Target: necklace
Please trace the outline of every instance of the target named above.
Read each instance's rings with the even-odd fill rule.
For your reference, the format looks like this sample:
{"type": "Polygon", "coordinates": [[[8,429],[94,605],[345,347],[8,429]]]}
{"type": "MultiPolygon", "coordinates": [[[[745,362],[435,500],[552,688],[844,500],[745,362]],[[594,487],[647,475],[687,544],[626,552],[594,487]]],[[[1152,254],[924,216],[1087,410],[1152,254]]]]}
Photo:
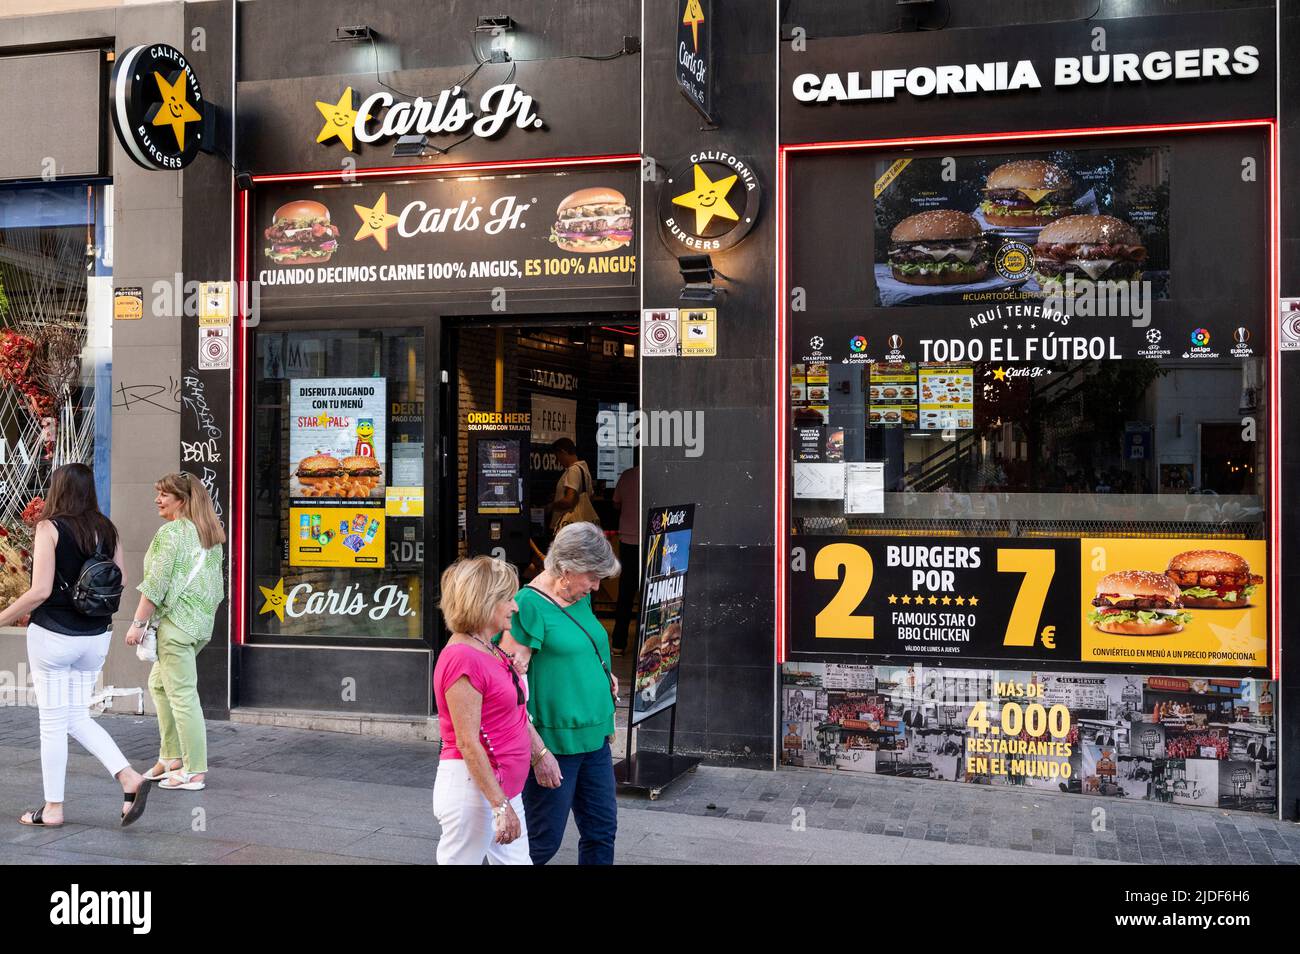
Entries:
{"type": "Polygon", "coordinates": [[[495,657],[500,653],[499,649],[489,642],[482,639],[478,636],[472,633],[465,633],[465,635],[477,642],[488,650],[489,653],[495,657]]]}

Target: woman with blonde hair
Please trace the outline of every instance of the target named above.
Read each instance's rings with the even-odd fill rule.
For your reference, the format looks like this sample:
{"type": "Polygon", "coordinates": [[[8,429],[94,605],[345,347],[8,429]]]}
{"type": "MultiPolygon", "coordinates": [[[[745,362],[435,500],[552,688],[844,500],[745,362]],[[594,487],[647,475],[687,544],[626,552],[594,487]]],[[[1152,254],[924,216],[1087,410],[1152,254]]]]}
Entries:
{"type": "Polygon", "coordinates": [[[167,522],[157,531],[144,557],[144,580],[138,587],[141,597],[125,642],[136,646],[143,640],[152,620],[157,629],[157,658],[149,677],[149,688],[157,710],[161,740],[159,760],[144,777],[160,781],[159,788],[196,791],[204,788],[207,769],[206,730],[197,687],[196,656],[211,638],[217,608],[224,597],[221,548],[226,539],[206,487],[198,477],[184,472],[165,475],[155,484],[157,513],[167,522]]]}
{"type": "Polygon", "coordinates": [[[507,656],[491,642],[506,627],[516,608],[517,570],[502,560],[481,556],[455,561],[442,575],[440,607],[451,636],[437,659],[433,682],[440,722],[442,749],[433,792],[433,809],[442,829],[437,849],[437,863],[479,865],[486,858],[493,864],[531,864],[522,793],[531,766],[540,787],[555,788],[562,782],[557,764],[528,719],[526,687],[507,656]]]}

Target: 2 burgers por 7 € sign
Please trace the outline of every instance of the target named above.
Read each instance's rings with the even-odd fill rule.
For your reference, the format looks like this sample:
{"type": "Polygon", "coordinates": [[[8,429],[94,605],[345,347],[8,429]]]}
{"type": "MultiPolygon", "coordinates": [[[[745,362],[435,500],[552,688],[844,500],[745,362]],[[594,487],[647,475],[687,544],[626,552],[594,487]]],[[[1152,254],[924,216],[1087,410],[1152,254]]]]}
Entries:
{"type": "Polygon", "coordinates": [[[790,657],[835,655],[903,655],[951,664],[977,659],[1038,661],[1060,665],[1119,664],[1160,667],[1261,669],[1267,666],[1267,610],[1261,574],[1266,561],[1263,541],[964,538],[950,542],[904,537],[801,538],[792,553],[790,657]],[[1153,612],[1148,598],[1131,615],[1144,612],[1143,625],[1106,627],[1129,632],[1105,632],[1093,621],[1125,607],[1127,594],[1109,593],[1098,607],[1099,589],[1115,590],[1113,574],[1126,577],[1136,570],[1140,579],[1157,582],[1170,597],[1163,613],[1153,612]],[[1254,590],[1247,598],[1243,586],[1230,601],[1206,596],[1205,579],[1213,579],[1210,588],[1249,577],[1254,590]],[[1219,576],[1178,567],[1218,567],[1219,576]]]}

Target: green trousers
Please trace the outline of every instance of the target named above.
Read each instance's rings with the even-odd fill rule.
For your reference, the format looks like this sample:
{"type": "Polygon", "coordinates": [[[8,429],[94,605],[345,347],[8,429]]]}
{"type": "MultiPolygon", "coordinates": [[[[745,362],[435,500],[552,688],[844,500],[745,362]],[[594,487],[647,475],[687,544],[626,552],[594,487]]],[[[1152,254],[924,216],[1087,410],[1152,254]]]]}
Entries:
{"type": "Polygon", "coordinates": [[[197,774],[207,772],[206,730],[197,687],[196,657],[209,640],[197,640],[168,620],[163,620],[158,626],[157,641],[158,660],[153,666],[147,683],[156,708],[161,738],[160,760],[182,759],[184,772],[197,774]]]}

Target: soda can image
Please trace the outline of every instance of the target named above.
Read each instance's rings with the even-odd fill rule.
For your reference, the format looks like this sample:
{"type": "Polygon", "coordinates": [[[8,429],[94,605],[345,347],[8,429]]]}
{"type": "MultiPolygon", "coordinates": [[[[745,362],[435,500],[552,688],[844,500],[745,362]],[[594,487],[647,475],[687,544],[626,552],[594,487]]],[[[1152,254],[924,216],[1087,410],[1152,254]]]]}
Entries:
{"type": "Polygon", "coordinates": [[[316,537],[320,535],[322,528],[322,518],[320,514],[313,514],[311,517],[311,522],[310,526],[311,532],[311,536],[316,537]]]}
{"type": "Polygon", "coordinates": [[[310,539],[311,521],[309,515],[305,513],[300,516],[300,540],[306,540],[310,539]]]}
{"type": "Polygon", "coordinates": [[[323,546],[328,544],[333,539],[335,534],[332,530],[324,530],[317,538],[317,542],[323,546]]]}

